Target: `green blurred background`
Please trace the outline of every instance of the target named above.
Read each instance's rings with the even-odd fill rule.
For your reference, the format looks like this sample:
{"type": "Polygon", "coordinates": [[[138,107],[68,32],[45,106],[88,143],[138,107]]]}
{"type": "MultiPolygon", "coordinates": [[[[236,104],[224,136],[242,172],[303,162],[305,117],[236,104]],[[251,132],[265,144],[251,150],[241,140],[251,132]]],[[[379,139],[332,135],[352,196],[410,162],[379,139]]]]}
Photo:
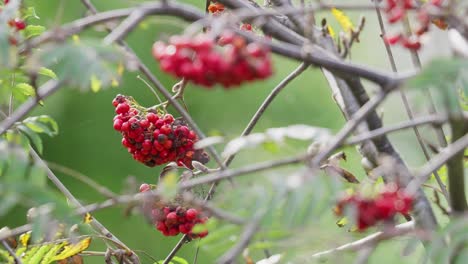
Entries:
{"type": "MultiPolygon", "coordinates": [[[[155,182],[160,168],[148,168],[134,161],[120,143],[121,136],[112,129],[113,108],[111,102],[117,93],[131,95],[143,105],[148,106],[159,103],[146,86],[136,78],[139,72],[125,72],[119,88],[113,88],[96,93],[84,93],[71,89],[62,89],[45,101],[45,105],[32,114],[49,114],[59,123],[60,133],[56,138],[44,138],[44,159],[61,164],[86,174],[115,192],[127,191],[132,185],[126,180],[130,175],[136,178],[133,193],[141,182],[155,182]]],[[[193,118],[208,135],[221,134],[231,138],[238,136],[262,101],[275,85],[300,63],[279,57],[275,57],[275,75],[265,81],[250,83],[240,88],[226,91],[218,87],[209,90],[191,85],[186,89],[186,103],[193,118]]],[[[291,83],[270,106],[254,130],[261,131],[269,127],[279,127],[294,124],[304,124],[328,128],[335,132],[345,123],[332,98],[330,91],[319,69],[312,68],[291,83]]],[[[122,208],[102,210],[94,215],[99,220],[132,249],[143,250],[158,259],[163,259],[181,237],[168,238],[161,235],[139,215],[124,218],[122,208]]],[[[160,72],[157,64],[150,54],[152,44],[156,40],[181,31],[186,24],[179,20],[165,17],[147,19],[127,39],[130,45],[167,88],[171,88],[176,80],[160,72]]],[[[366,14],[366,29],[352,51],[352,60],[388,71],[388,63],[379,37],[375,14],[371,12],[366,14]]],[[[87,12],[79,0],[48,0],[44,1],[25,1],[35,7],[40,19],[29,22],[44,25],[49,29],[81,17],[87,12]]],[[[258,161],[293,154],[306,147],[306,145],[293,144],[280,149],[280,153],[272,153],[264,150],[244,151],[235,160],[233,167],[258,161]]],[[[345,230],[338,229],[334,223],[335,219],[331,213],[319,218],[315,224],[325,227],[317,244],[311,246],[311,253],[325,249],[334,241],[336,236],[347,235],[345,230]]],[[[412,157],[408,162],[414,166],[422,162],[419,148],[410,132],[396,133],[392,138],[405,157],[412,157]]],[[[371,262],[388,263],[413,263],[415,258],[400,258],[401,249],[405,247],[405,242],[390,243],[384,248],[378,248],[371,262]]],[[[85,204],[105,200],[102,196],[83,184],[64,174],[57,173],[65,185],[85,204]]],[[[407,119],[398,96],[394,95],[389,99],[383,116],[386,123],[407,119]]],[[[140,1],[108,0],[95,0],[97,10],[105,10],[137,4],[140,1]]],[[[16,226],[25,223],[25,208],[18,208],[6,219],[0,219],[1,225],[16,226]]],[[[345,166],[359,177],[364,177],[355,150],[351,148],[347,150],[350,159],[345,166]]],[[[407,52],[396,48],[396,57],[401,70],[410,70],[412,66],[407,52]]],[[[178,254],[191,262],[195,249],[195,242],[184,247],[178,254]]],[[[213,259],[208,252],[201,251],[198,263],[212,263],[213,259]]],[[[423,56],[424,62],[434,55],[435,51],[425,50],[423,56]]],[[[86,263],[103,263],[102,258],[86,258],[86,263]]],[[[105,32],[87,31],[86,36],[104,36],[105,32]]],[[[205,1],[184,1],[203,8],[205,1]]],[[[351,11],[350,16],[357,22],[360,13],[351,11]]],[[[339,28],[333,19],[329,19],[335,30],[339,28]]],[[[140,254],[144,264],[152,262],[140,254]]],[[[368,87],[371,94],[375,88],[370,83],[368,87]]],[[[330,17],[329,14],[319,14],[318,17],[330,17]]]]}

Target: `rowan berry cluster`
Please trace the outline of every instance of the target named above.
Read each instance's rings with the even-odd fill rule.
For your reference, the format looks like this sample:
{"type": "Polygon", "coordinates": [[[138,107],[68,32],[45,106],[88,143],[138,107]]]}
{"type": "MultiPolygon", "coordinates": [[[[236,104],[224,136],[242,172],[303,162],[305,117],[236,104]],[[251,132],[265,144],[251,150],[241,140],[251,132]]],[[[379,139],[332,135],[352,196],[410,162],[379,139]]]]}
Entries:
{"type": "MultiPolygon", "coordinates": [[[[422,36],[429,31],[431,21],[440,28],[445,29],[447,26],[443,20],[439,19],[431,20],[428,11],[429,7],[441,8],[444,0],[431,0],[417,9],[417,16],[419,24],[414,34],[410,36],[405,36],[402,32],[395,35],[388,35],[384,38],[387,43],[391,45],[400,44],[404,47],[410,50],[419,50],[421,47],[421,36],[422,36]]],[[[415,0],[386,0],[387,6],[385,11],[389,23],[393,24],[399,22],[407,16],[407,12],[417,7],[415,0]]]]}
{"type": "MultiPolygon", "coordinates": [[[[208,235],[208,231],[204,231],[199,233],[193,233],[193,227],[197,224],[202,224],[206,222],[208,218],[205,216],[195,208],[185,208],[181,206],[165,206],[161,208],[153,208],[151,213],[155,227],[165,236],[175,236],[181,233],[187,235],[192,239],[197,238],[202,238],[208,235]]],[[[152,188],[147,184],[142,184],[140,187],[140,192],[145,192],[150,190],[152,188]]]]}
{"type": "Polygon", "coordinates": [[[340,200],[335,208],[335,213],[339,216],[343,216],[344,210],[347,206],[352,206],[355,211],[356,216],[357,228],[361,231],[376,224],[380,221],[390,220],[398,213],[405,215],[408,215],[412,207],[413,198],[402,191],[392,186],[387,186],[387,188],[382,191],[373,199],[363,197],[359,195],[354,195],[348,196],[340,200]]]}
{"type": "MultiPolygon", "coordinates": [[[[8,25],[17,32],[24,30],[26,28],[26,24],[25,21],[20,18],[15,18],[8,21],[8,25]]],[[[12,36],[9,36],[9,41],[11,45],[17,45],[18,41],[16,37],[14,35],[10,35],[12,36]]],[[[7,5],[9,2],[9,0],[4,0],[4,5],[7,5]]],[[[2,9],[0,7],[0,13],[2,9]]]]}
{"type": "Polygon", "coordinates": [[[194,150],[193,146],[197,139],[197,135],[179,119],[174,119],[173,115],[159,113],[155,110],[143,108],[136,103],[133,98],[122,95],[117,95],[113,102],[116,114],[113,125],[114,129],[122,133],[123,137],[122,141],[122,145],[127,148],[128,152],[132,154],[134,159],[151,167],[174,161],[180,166],[184,166],[192,168],[192,160],[198,160],[196,157],[201,154],[202,150],[194,150]]]}
{"type": "Polygon", "coordinates": [[[153,46],[152,52],[154,57],[160,62],[160,66],[162,70],[180,78],[184,78],[202,86],[210,87],[216,84],[220,84],[226,88],[239,85],[244,82],[268,78],[272,73],[272,65],[269,50],[256,43],[251,43],[247,44],[244,38],[229,32],[222,34],[217,42],[209,33],[201,33],[192,38],[187,36],[175,36],[171,37],[168,44],[158,41],[153,46]]]}

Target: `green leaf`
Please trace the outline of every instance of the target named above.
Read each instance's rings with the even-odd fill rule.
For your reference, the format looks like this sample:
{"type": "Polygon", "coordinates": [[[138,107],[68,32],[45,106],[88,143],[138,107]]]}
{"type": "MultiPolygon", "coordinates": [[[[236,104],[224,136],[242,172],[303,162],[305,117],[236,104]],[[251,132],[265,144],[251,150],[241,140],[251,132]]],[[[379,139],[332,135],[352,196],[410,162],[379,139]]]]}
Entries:
{"type": "Polygon", "coordinates": [[[71,41],[58,44],[51,43],[43,47],[42,49],[35,52],[27,60],[27,66],[28,70],[35,72],[44,67],[51,69],[55,72],[59,80],[65,80],[84,91],[92,90],[96,91],[102,88],[107,88],[120,79],[118,72],[119,63],[127,61],[123,51],[114,46],[105,46],[98,40],[85,40],[81,39],[75,42],[71,41]]]}
{"type": "Polygon", "coordinates": [[[175,264],[189,264],[188,261],[183,258],[176,256],[175,256],[171,259],[177,263],[175,264]]]}
{"type": "Polygon", "coordinates": [[[39,19],[41,18],[37,15],[34,7],[29,7],[24,11],[23,12],[23,17],[21,18],[26,19],[32,17],[38,19],[39,19]]]}
{"type": "Polygon", "coordinates": [[[49,77],[52,79],[53,79],[57,80],[58,78],[54,71],[53,71],[50,69],[43,67],[42,67],[38,70],[38,74],[49,77]]]}
{"type": "Polygon", "coordinates": [[[43,146],[42,141],[40,137],[37,133],[27,126],[22,124],[17,126],[18,130],[25,135],[28,139],[31,145],[38,153],[42,154],[43,150],[43,146]]]}
{"type": "Polygon", "coordinates": [[[26,83],[18,83],[14,88],[17,92],[28,97],[30,96],[34,96],[35,94],[35,90],[30,84],[26,83]]]}
{"type": "Polygon", "coordinates": [[[42,116],[29,117],[22,121],[23,125],[24,124],[32,130],[37,133],[45,133],[50,136],[52,137],[58,134],[58,125],[54,119],[53,120],[50,116],[44,115],[40,115],[42,116]]]}
{"type": "Polygon", "coordinates": [[[24,30],[24,34],[26,39],[36,36],[41,35],[46,29],[44,26],[36,25],[28,25],[24,30]]]}

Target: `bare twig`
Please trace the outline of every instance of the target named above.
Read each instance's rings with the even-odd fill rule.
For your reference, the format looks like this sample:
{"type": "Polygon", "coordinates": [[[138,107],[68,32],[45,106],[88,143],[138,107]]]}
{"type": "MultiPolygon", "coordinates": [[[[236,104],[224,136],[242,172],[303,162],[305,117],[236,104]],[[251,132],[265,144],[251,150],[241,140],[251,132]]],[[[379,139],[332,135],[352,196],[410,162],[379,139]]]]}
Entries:
{"type": "Polygon", "coordinates": [[[239,240],[235,246],[233,247],[217,260],[217,263],[222,264],[229,264],[236,263],[236,259],[249,244],[254,235],[257,233],[260,227],[260,224],[264,214],[263,212],[258,212],[244,229],[243,233],[240,235],[239,240]]]}
{"type": "MultiPolygon", "coordinates": [[[[265,99],[251,119],[244,130],[240,136],[244,136],[249,135],[265,111],[268,107],[273,101],[280,92],[294,79],[298,76],[305,70],[307,69],[308,65],[303,63],[292,72],[277,85],[270,93],[265,99]]],[[[236,155],[234,154],[226,158],[225,163],[228,167],[236,155]]]]}
{"type": "Polygon", "coordinates": [[[2,244],[11,256],[14,258],[15,264],[23,264],[23,263],[19,257],[17,256],[13,250],[5,240],[2,240],[2,244]]]}
{"type": "Polygon", "coordinates": [[[303,162],[307,160],[307,155],[301,155],[299,156],[272,161],[268,161],[251,165],[236,169],[228,169],[215,173],[210,174],[193,179],[180,183],[179,187],[181,191],[182,190],[189,189],[199,185],[213,182],[217,182],[221,180],[231,178],[237,176],[244,175],[250,173],[266,170],[282,166],[294,164],[303,162]]]}
{"type": "Polygon", "coordinates": [[[55,170],[70,176],[84,183],[98,192],[104,196],[108,198],[113,198],[117,196],[117,194],[113,192],[105,186],[101,185],[91,178],[77,171],[62,165],[53,162],[47,161],[46,160],[47,165],[53,170],[55,170]]]}
{"type": "Polygon", "coordinates": [[[356,241],[354,241],[332,249],[316,253],[311,256],[314,258],[323,258],[329,255],[345,251],[357,251],[372,245],[375,245],[381,241],[392,237],[399,236],[406,234],[414,230],[414,222],[410,222],[404,223],[396,226],[392,229],[386,232],[378,232],[365,237],[356,241]]]}
{"type": "Polygon", "coordinates": [[[18,235],[19,235],[31,230],[32,228],[32,224],[26,224],[21,226],[20,226],[13,229],[10,229],[6,227],[0,229],[0,240],[4,240],[10,237],[14,237],[18,235]]]}
{"type": "Polygon", "coordinates": [[[464,136],[455,141],[429,160],[419,171],[416,176],[412,181],[407,187],[408,193],[413,193],[425,182],[426,182],[433,172],[437,170],[453,157],[459,153],[464,151],[464,149],[468,147],[468,134],[465,134],[464,136]]]}
{"type": "Polygon", "coordinates": [[[391,126],[382,127],[382,128],[370,131],[369,132],[357,135],[347,140],[346,144],[352,145],[360,143],[370,139],[374,138],[394,132],[399,131],[404,129],[427,124],[441,124],[447,121],[448,117],[442,114],[436,114],[438,115],[433,115],[416,118],[391,126]]]}
{"type": "Polygon", "coordinates": [[[363,107],[358,110],[355,114],[343,127],[335,136],[327,146],[325,150],[319,152],[317,156],[313,158],[312,163],[313,166],[319,167],[320,163],[327,159],[330,154],[337,148],[341,146],[346,139],[363,120],[367,117],[369,113],[376,109],[376,108],[386,97],[387,93],[382,91],[366,103],[363,107]]]}

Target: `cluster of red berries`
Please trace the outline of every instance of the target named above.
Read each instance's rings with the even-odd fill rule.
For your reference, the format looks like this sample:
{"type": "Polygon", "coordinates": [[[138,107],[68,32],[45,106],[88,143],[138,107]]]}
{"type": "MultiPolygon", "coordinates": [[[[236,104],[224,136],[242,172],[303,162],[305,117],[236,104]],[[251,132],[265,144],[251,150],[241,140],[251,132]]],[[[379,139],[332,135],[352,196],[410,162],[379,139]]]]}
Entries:
{"type": "MultiPolygon", "coordinates": [[[[25,21],[20,18],[15,18],[8,21],[8,25],[12,28],[16,30],[16,32],[18,32],[23,30],[26,28],[26,24],[25,21]]],[[[9,39],[10,44],[13,45],[17,45],[18,42],[16,37],[14,36],[10,36],[9,39]]],[[[4,4],[7,5],[9,2],[9,0],[4,0],[4,4]]],[[[2,10],[0,7],[0,11],[2,10]]]]}
{"type": "Polygon", "coordinates": [[[123,136],[122,143],[132,155],[134,159],[151,167],[174,161],[180,166],[184,166],[192,168],[192,160],[199,160],[196,155],[203,155],[201,150],[194,150],[193,146],[197,139],[196,134],[185,125],[180,119],[175,119],[171,114],[160,114],[153,110],[147,109],[140,106],[130,97],[122,95],[117,95],[113,102],[116,114],[113,125],[114,129],[122,133],[123,136]]]}
{"type": "Polygon", "coordinates": [[[152,52],[154,57],[158,60],[163,71],[170,73],[178,77],[182,77],[195,83],[203,86],[210,87],[216,84],[220,84],[227,88],[235,85],[239,85],[243,82],[267,78],[272,74],[272,65],[269,52],[270,51],[256,43],[246,43],[245,39],[232,33],[228,32],[221,35],[217,46],[214,39],[208,33],[201,33],[193,38],[185,36],[175,36],[171,38],[168,45],[162,42],[156,42],[153,46],[152,52]]]}
{"type": "MultiPolygon", "coordinates": [[[[394,35],[385,36],[385,41],[391,45],[400,44],[404,47],[411,50],[419,50],[421,47],[421,36],[429,31],[431,20],[427,10],[430,7],[440,8],[443,4],[443,0],[431,0],[417,10],[417,17],[419,22],[419,26],[412,36],[406,36],[401,33],[394,35]]],[[[414,0],[387,0],[387,6],[385,11],[387,15],[388,22],[392,24],[399,22],[407,15],[407,11],[413,9],[417,6],[414,0]]],[[[432,20],[432,22],[441,29],[445,29],[447,26],[443,20],[439,19],[432,20]]]]}
{"type": "MultiPolygon", "coordinates": [[[[204,231],[199,233],[195,233],[192,231],[194,226],[197,224],[202,224],[206,222],[208,218],[196,209],[194,208],[185,208],[181,206],[165,206],[161,208],[154,208],[151,213],[156,229],[160,231],[163,235],[168,236],[175,236],[181,233],[188,235],[191,239],[198,238],[202,238],[208,235],[208,231],[204,231]]],[[[140,192],[145,192],[150,190],[152,188],[147,184],[142,184],[140,187],[140,192]]]]}
{"type": "Polygon", "coordinates": [[[380,221],[390,220],[398,213],[404,215],[408,215],[412,207],[413,198],[402,191],[390,185],[388,186],[373,199],[364,198],[359,195],[348,196],[340,200],[335,208],[335,213],[339,216],[343,216],[344,208],[348,206],[354,207],[356,215],[357,228],[361,231],[369,227],[374,225],[380,221]]]}

